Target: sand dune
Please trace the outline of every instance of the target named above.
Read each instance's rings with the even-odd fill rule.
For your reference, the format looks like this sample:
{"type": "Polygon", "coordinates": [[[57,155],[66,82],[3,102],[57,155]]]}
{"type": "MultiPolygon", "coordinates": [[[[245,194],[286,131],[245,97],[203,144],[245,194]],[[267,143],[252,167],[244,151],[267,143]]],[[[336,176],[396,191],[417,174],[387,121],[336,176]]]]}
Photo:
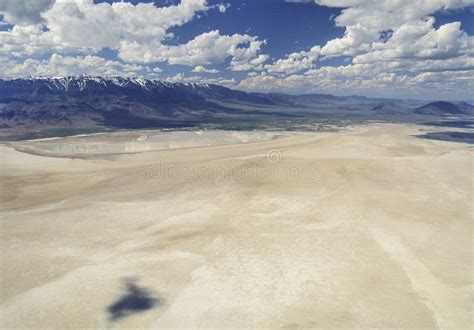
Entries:
{"type": "MultiPolygon", "coordinates": [[[[179,327],[360,328],[468,328],[472,325],[473,277],[473,150],[468,144],[416,139],[422,128],[416,126],[379,124],[353,127],[340,132],[283,134],[276,140],[262,133],[250,137],[217,135],[198,145],[180,137],[178,148],[130,154],[94,153],[84,158],[61,158],[29,154],[17,151],[10,146],[0,146],[1,164],[1,283],[0,328],[13,328],[179,327]]],[[[47,140],[47,150],[68,150],[55,156],[70,156],[71,150],[63,147],[75,142],[68,139],[47,140]]],[[[109,135],[83,138],[109,152],[103,145],[117,142],[109,135]]],[[[39,142],[23,143],[23,150],[38,148],[39,142]]]]}

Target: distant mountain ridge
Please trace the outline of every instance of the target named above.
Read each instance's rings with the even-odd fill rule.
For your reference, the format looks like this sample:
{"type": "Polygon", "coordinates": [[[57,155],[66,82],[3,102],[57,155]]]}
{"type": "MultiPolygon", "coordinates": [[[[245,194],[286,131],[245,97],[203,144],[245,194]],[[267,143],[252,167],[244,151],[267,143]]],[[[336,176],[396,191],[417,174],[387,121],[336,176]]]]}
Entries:
{"type": "Polygon", "coordinates": [[[147,90],[158,87],[187,86],[205,88],[209,88],[210,84],[188,83],[172,83],[160,80],[152,80],[136,77],[127,78],[114,76],[112,77],[88,76],[69,76],[67,77],[60,77],[44,78],[40,77],[22,78],[11,80],[2,80],[13,82],[30,84],[30,86],[36,84],[42,84],[52,90],[54,89],[66,91],[73,90],[78,90],[82,91],[88,87],[95,87],[102,86],[105,88],[109,87],[113,85],[119,87],[135,87],[147,90]]]}
{"type": "Polygon", "coordinates": [[[441,101],[432,102],[417,108],[415,112],[420,114],[439,115],[458,115],[469,114],[469,111],[473,106],[465,102],[459,102],[456,104],[451,102],[441,101]]]}
{"type": "Polygon", "coordinates": [[[274,118],[284,120],[337,116],[337,118],[351,117],[370,118],[382,118],[388,116],[437,116],[470,115],[474,113],[472,104],[460,102],[432,102],[427,104],[414,100],[376,99],[360,96],[336,96],[329,94],[314,94],[292,95],[281,93],[251,93],[227,88],[219,85],[194,83],[176,83],[138,78],[80,76],[80,77],[34,78],[7,80],[0,80],[0,128],[14,129],[18,128],[31,129],[54,128],[111,127],[120,128],[163,127],[182,126],[191,123],[202,123],[221,120],[265,120],[274,118]]]}

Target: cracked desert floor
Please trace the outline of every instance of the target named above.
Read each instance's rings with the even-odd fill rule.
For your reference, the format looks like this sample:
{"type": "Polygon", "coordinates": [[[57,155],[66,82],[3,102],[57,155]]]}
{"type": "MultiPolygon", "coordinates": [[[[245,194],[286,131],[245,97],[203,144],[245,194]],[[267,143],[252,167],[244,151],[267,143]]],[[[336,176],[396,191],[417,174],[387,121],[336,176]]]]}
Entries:
{"type": "Polygon", "coordinates": [[[172,138],[174,145],[166,144],[166,135],[154,142],[136,133],[105,134],[71,138],[24,142],[0,146],[1,182],[0,258],[1,264],[0,328],[9,328],[236,328],[419,328],[468,329],[473,323],[473,148],[467,144],[429,140],[416,137],[430,128],[411,125],[374,124],[347,128],[338,132],[261,134],[245,136],[216,133],[195,139],[199,132],[172,138]],[[70,156],[79,151],[86,152],[80,157],[70,156]]]}

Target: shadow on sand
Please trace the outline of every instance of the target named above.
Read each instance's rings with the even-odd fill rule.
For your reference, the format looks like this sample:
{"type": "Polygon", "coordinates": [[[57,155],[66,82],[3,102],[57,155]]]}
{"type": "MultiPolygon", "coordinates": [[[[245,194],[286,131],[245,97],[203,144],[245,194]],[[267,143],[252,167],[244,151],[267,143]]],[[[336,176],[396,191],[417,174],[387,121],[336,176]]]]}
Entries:
{"type": "Polygon", "coordinates": [[[136,313],[139,313],[161,305],[164,303],[163,299],[157,297],[153,297],[149,290],[136,284],[136,280],[132,278],[124,279],[125,288],[125,292],[121,298],[108,307],[109,320],[113,322],[136,313]]]}

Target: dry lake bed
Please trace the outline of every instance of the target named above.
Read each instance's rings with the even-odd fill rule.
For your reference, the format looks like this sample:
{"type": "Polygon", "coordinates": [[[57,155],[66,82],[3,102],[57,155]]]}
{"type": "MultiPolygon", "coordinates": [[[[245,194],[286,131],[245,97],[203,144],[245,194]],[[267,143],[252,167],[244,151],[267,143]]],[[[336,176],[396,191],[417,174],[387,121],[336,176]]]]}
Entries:
{"type": "Polygon", "coordinates": [[[0,328],[236,328],[418,328],[467,329],[473,325],[473,150],[470,144],[422,139],[418,137],[431,128],[412,125],[374,124],[350,127],[336,132],[229,132],[223,131],[159,132],[149,131],[113,133],[8,143],[0,146],[1,184],[0,254],[1,267],[0,328]]]}

